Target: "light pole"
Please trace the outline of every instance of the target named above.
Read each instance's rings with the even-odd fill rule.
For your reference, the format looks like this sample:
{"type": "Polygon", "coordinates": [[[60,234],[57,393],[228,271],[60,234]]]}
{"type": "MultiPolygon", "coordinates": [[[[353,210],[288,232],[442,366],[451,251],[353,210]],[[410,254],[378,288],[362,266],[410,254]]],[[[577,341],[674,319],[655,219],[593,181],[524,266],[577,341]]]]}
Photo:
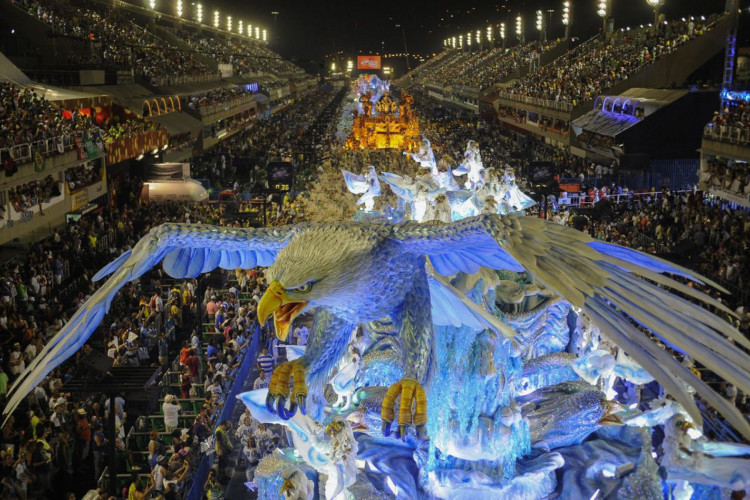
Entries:
{"type": "Polygon", "coordinates": [[[660,8],[664,0],[647,0],[648,5],[653,8],[654,12],[654,24],[653,22],[654,29],[654,33],[658,32],[659,26],[660,8]]]}
{"type": "Polygon", "coordinates": [[[274,33],[277,38],[277,40],[279,39],[277,23],[279,14],[280,14],[279,11],[272,11],[271,13],[274,19],[274,33]]]}
{"type": "Polygon", "coordinates": [[[562,22],[565,27],[565,38],[567,41],[570,37],[571,13],[572,15],[571,5],[569,0],[565,0],[563,3],[562,16],[562,22]]]}
{"type": "Polygon", "coordinates": [[[502,41],[502,45],[503,49],[505,48],[506,40],[506,24],[507,23],[504,22],[500,23],[499,31],[499,35],[502,41]]]}
{"type": "Polygon", "coordinates": [[[523,19],[521,15],[519,14],[516,18],[516,29],[515,31],[518,38],[522,45],[525,41],[523,26],[523,19]]]}
{"type": "Polygon", "coordinates": [[[492,26],[488,26],[486,30],[486,36],[489,46],[492,47],[493,45],[493,30],[492,26]]]}
{"type": "Polygon", "coordinates": [[[609,0],[598,0],[597,8],[598,7],[597,13],[602,19],[603,24],[602,27],[602,34],[605,40],[608,39],[608,21],[610,9],[610,4],[609,0]]]}
{"type": "Polygon", "coordinates": [[[405,28],[403,24],[396,24],[395,27],[397,28],[401,28],[404,48],[404,53],[406,60],[407,72],[411,71],[410,64],[410,58],[407,46],[407,44],[405,32],[405,28]]]}
{"type": "Polygon", "coordinates": [[[544,25],[544,19],[542,10],[536,10],[536,27],[540,34],[540,40],[544,43],[546,40],[546,35],[544,25]]]}
{"type": "Polygon", "coordinates": [[[554,9],[547,9],[548,17],[546,24],[545,22],[545,29],[544,33],[546,42],[548,35],[548,30],[552,23],[552,16],[555,11],[554,9]]]}

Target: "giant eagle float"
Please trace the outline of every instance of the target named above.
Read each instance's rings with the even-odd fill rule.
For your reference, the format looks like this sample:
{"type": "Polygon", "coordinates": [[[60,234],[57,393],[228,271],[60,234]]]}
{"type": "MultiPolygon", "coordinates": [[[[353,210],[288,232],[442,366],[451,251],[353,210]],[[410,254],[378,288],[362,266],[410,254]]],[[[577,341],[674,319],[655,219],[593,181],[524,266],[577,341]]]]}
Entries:
{"type": "MultiPolygon", "coordinates": [[[[703,420],[691,392],[697,393],[726,418],[731,425],[750,440],[750,425],[736,408],[683,365],[675,355],[688,355],[744,392],[750,394],[750,357],[736,346],[750,347],[750,342],[724,320],[706,310],[706,305],[730,315],[732,311],[685,281],[721,289],[718,285],[678,266],[634,250],[596,240],[579,231],[536,218],[512,215],[483,215],[451,223],[415,223],[345,222],[307,223],[271,228],[232,228],[198,224],[167,223],[154,228],[132,248],[94,276],[94,282],[110,276],[45,347],[14,384],[4,413],[8,415],[49,373],[80,349],[101,321],[119,289],[161,262],[166,273],[175,278],[193,278],[217,268],[230,269],[267,266],[268,288],[258,304],[258,319],[273,317],[276,335],[284,341],[295,318],[305,310],[316,310],[316,319],[305,354],[274,369],[264,406],[285,421],[300,412],[319,418],[325,405],[324,389],[346,351],[352,332],[358,325],[389,317],[400,347],[400,379],[390,383],[381,406],[382,436],[390,436],[392,424],[396,435],[403,438],[414,426],[417,436],[424,436],[428,417],[427,406],[437,362],[435,325],[453,322],[450,301],[439,296],[453,289],[444,277],[481,272],[485,269],[524,272],[592,319],[606,336],[659,382],[698,426],[703,420]],[[400,409],[397,416],[393,403],[400,399],[400,409]]],[[[515,336],[512,330],[496,324],[488,326],[507,338],[515,336]]],[[[493,322],[480,310],[470,321],[493,322]]]]}

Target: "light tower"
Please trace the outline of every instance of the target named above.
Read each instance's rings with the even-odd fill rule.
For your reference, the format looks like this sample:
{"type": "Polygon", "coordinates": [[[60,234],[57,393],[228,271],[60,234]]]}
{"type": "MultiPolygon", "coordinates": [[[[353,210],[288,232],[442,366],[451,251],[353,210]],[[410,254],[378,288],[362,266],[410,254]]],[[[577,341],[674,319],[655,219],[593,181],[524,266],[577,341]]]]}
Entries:
{"type": "Polygon", "coordinates": [[[198,23],[202,23],[203,19],[203,8],[202,4],[198,3],[196,6],[196,20],[198,23]]]}
{"type": "Polygon", "coordinates": [[[570,37],[571,14],[572,14],[570,0],[565,0],[563,3],[562,16],[562,22],[565,27],[565,38],[567,41],[570,37]]]}
{"type": "Polygon", "coordinates": [[[505,48],[506,40],[506,25],[505,21],[500,23],[499,31],[499,35],[502,41],[502,47],[505,48]]]}
{"type": "Polygon", "coordinates": [[[546,41],[545,24],[544,19],[544,15],[542,10],[536,10],[536,27],[540,34],[540,39],[542,42],[546,41]]]}
{"type": "Polygon", "coordinates": [[[608,31],[608,27],[610,12],[610,0],[598,0],[597,6],[598,8],[597,13],[602,19],[602,34],[605,39],[608,39],[609,35],[608,31]]]}
{"type": "Polygon", "coordinates": [[[516,18],[516,25],[515,30],[518,40],[519,38],[520,43],[524,43],[525,41],[524,31],[523,26],[523,19],[521,15],[519,14],[516,18]]]}

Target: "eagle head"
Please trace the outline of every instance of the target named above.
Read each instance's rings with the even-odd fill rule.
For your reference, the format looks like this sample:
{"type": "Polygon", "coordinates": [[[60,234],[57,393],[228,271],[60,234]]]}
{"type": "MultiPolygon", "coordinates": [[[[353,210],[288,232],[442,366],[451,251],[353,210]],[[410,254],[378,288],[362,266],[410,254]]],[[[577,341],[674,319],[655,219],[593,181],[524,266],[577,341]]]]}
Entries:
{"type": "Polygon", "coordinates": [[[364,296],[371,296],[370,284],[372,280],[371,270],[375,260],[374,251],[381,240],[375,231],[356,225],[323,225],[306,230],[297,235],[280,251],[274,264],[268,268],[266,275],[269,285],[258,305],[258,319],[262,324],[272,313],[277,337],[286,341],[293,319],[308,307],[325,307],[333,311],[353,311],[364,296]]]}

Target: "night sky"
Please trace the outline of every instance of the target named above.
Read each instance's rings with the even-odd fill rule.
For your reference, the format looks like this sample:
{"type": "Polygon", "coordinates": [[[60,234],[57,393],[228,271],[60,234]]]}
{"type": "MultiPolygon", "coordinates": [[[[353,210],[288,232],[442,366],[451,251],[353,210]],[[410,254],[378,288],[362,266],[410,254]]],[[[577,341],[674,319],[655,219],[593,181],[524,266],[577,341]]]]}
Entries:
{"type": "MultiPolygon", "coordinates": [[[[472,2],[450,1],[396,1],[392,0],[368,1],[312,1],[254,0],[245,4],[227,0],[214,0],[204,3],[204,10],[209,13],[216,9],[237,19],[241,19],[268,27],[271,37],[271,47],[286,57],[300,60],[322,62],[327,54],[343,51],[345,57],[358,54],[403,52],[404,38],[398,23],[404,26],[406,42],[410,53],[426,54],[439,51],[445,38],[472,30],[485,29],[489,23],[496,24],[505,20],[509,39],[513,36],[514,20],[519,11],[524,15],[527,40],[538,36],[535,26],[535,13],[537,9],[545,10],[554,9],[549,37],[561,36],[564,31],[561,19],[562,0],[511,0],[472,2]],[[271,11],[279,11],[276,26],[271,11]]],[[[653,20],[653,12],[644,0],[612,0],[616,28],[647,23],[653,20]]],[[[597,0],[572,0],[573,8],[572,36],[587,38],[597,33],[602,21],[595,13],[597,0]]],[[[668,18],[706,14],[722,11],[726,0],[666,0],[664,10],[668,18]]],[[[749,1],[742,0],[743,6],[749,1]]]]}

